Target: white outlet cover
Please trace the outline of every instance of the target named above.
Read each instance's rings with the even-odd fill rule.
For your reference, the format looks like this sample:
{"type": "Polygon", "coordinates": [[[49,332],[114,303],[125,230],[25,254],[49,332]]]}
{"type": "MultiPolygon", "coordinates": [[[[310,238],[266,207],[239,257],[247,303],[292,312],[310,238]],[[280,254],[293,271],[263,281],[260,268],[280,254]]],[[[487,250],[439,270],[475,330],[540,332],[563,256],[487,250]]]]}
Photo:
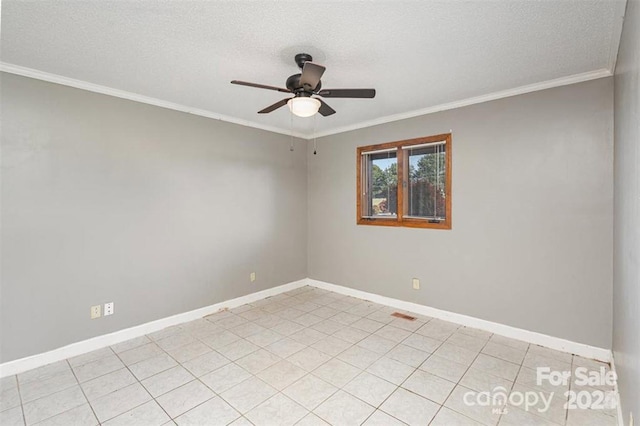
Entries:
{"type": "Polygon", "coordinates": [[[112,315],[114,312],[114,303],[112,302],[108,303],[107,302],[104,306],[104,316],[112,315]]]}
{"type": "Polygon", "coordinates": [[[417,290],[418,289],[420,289],[420,283],[419,279],[415,278],[413,278],[412,281],[413,288],[417,290]]]}

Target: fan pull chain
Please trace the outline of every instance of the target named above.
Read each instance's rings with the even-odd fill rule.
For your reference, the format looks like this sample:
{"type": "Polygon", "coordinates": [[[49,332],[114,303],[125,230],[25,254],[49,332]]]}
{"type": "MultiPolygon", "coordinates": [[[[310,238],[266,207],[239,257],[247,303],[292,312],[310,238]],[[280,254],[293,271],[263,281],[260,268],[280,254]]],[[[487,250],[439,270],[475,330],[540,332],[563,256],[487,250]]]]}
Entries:
{"type": "Polygon", "coordinates": [[[318,154],[317,153],[316,134],[316,118],[317,114],[314,114],[313,119],[313,127],[314,145],[314,155],[318,154]]]}

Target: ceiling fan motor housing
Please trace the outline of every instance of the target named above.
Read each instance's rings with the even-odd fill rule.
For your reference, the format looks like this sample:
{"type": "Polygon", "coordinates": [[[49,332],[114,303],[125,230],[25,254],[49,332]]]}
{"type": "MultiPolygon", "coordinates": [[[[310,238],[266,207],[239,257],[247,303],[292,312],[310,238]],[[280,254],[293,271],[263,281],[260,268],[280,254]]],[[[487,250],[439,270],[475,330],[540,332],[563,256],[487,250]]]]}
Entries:
{"type": "Polygon", "coordinates": [[[286,83],[286,87],[293,92],[297,94],[300,93],[307,93],[307,96],[311,96],[312,92],[318,92],[321,88],[321,84],[320,80],[315,88],[305,87],[300,83],[301,75],[303,74],[294,74],[287,78],[286,83]]]}

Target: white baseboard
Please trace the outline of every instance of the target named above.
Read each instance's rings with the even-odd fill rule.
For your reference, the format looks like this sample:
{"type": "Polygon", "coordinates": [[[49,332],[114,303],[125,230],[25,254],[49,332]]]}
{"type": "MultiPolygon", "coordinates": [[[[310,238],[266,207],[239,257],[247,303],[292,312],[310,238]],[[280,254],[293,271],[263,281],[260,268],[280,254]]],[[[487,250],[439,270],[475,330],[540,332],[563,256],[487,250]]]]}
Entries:
{"type": "Polygon", "coordinates": [[[161,319],[78,342],[43,353],[0,364],[0,378],[16,374],[68,358],[79,355],[108,346],[158,331],[168,327],[199,319],[224,309],[231,309],[245,304],[250,303],[307,285],[307,279],[300,280],[225,301],[201,308],[161,319]]]}
{"type": "Polygon", "coordinates": [[[448,321],[462,325],[479,329],[511,338],[561,351],[604,362],[611,362],[611,350],[575,342],[560,338],[480,319],[427,306],[378,295],[338,285],[328,283],[312,279],[307,279],[308,285],[346,295],[393,307],[399,309],[419,314],[448,321]]]}
{"type": "Polygon", "coordinates": [[[462,325],[476,328],[519,340],[605,362],[613,362],[611,350],[591,346],[547,335],[426,306],[307,278],[222,302],[202,308],[161,319],[68,345],[51,351],[0,364],[0,377],[12,375],[55,362],[158,331],[171,326],[195,320],[214,313],[226,308],[230,309],[307,285],[367,300],[399,309],[456,323],[462,325]]]}
{"type": "Polygon", "coordinates": [[[617,378],[618,374],[615,365],[615,359],[612,351],[611,355],[611,359],[610,366],[611,364],[611,369],[615,375],[616,379],[614,389],[616,395],[617,401],[617,420],[618,426],[624,426],[624,420],[619,391],[617,378]]]}

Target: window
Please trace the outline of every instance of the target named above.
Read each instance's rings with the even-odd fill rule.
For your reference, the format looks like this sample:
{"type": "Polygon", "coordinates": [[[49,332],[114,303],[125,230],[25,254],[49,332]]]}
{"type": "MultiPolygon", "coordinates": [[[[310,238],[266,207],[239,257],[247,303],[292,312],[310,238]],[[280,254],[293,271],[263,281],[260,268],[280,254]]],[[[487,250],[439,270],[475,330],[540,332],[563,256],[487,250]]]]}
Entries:
{"type": "Polygon", "coordinates": [[[357,223],[363,225],[402,226],[425,228],[451,229],[451,134],[444,134],[409,140],[362,147],[357,148],[357,223]]]}

